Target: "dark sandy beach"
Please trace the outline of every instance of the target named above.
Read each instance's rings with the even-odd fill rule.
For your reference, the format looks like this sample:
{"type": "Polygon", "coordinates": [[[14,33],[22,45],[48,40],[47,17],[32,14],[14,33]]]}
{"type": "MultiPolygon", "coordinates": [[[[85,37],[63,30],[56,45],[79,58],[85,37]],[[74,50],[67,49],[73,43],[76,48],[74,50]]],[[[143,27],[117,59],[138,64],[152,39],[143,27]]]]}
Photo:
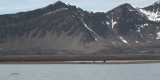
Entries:
{"type": "Polygon", "coordinates": [[[159,54],[149,55],[150,54],[143,55],[145,54],[134,55],[130,54],[126,55],[122,54],[121,55],[117,54],[119,55],[65,55],[67,56],[63,55],[6,55],[0,56],[0,64],[135,64],[152,63],[160,63],[160,56],[159,54]],[[104,61],[105,59],[105,63],[104,61]],[[114,60],[116,61],[113,61],[114,60]]]}
{"type": "Polygon", "coordinates": [[[156,63],[160,63],[160,60],[118,60],[114,62],[112,61],[105,61],[107,62],[99,61],[14,61],[4,62],[0,62],[0,64],[149,64],[156,63]]]}

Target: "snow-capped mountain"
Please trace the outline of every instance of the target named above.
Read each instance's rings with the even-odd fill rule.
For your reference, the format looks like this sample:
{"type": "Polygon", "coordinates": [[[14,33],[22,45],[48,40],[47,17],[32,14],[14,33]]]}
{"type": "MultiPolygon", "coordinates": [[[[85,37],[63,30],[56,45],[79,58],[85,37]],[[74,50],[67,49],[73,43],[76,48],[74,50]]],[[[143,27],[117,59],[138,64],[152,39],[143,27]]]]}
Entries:
{"type": "MultiPolygon", "coordinates": [[[[149,40],[153,38],[153,36],[149,37],[149,35],[155,35],[152,33],[156,33],[159,28],[159,26],[155,24],[159,24],[159,23],[148,20],[148,19],[140,10],[133,7],[129,4],[124,4],[122,5],[121,5],[114,9],[108,12],[107,11],[106,18],[108,18],[106,22],[107,24],[113,31],[115,33],[118,35],[120,35],[124,36],[130,40],[127,41],[131,41],[130,43],[134,42],[137,43],[142,43],[140,42],[147,43],[151,41],[149,40]]],[[[155,37],[154,38],[155,40],[155,37]]]]}
{"type": "Polygon", "coordinates": [[[135,8],[129,4],[123,4],[105,13],[99,12],[95,13],[82,10],[82,9],[72,5],[66,4],[60,1],[57,2],[46,7],[31,11],[25,12],[21,12],[16,14],[12,14],[0,15],[0,53],[3,54],[81,54],[86,53],[105,54],[134,53],[132,54],[143,53],[159,53],[160,49],[159,50],[160,44],[160,23],[159,19],[160,11],[160,2],[157,2],[150,6],[143,8],[135,8]]]}
{"type": "Polygon", "coordinates": [[[140,8],[139,10],[145,15],[147,16],[149,20],[153,21],[157,21],[160,22],[160,1],[159,1],[157,2],[156,2],[153,4],[144,8],[140,8]]]}

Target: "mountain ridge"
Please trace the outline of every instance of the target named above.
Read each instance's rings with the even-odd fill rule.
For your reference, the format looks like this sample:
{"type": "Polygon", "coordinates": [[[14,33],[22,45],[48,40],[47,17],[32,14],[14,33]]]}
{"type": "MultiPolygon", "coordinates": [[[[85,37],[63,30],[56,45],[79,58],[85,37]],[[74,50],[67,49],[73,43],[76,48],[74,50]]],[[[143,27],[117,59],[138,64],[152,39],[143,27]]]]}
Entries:
{"type": "MultiPolygon", "coordinates": [[[[99,12],[96,13],[85,11],[82,9],[72,5],[66,4],[60,1],[57,2],[46,7],[26,12],[21,12],[16,14],[0,15],[0,54],[10,54],[14,55],[19,54],[65,54],[96,53],[118,53],[116,54],[125,53],[131,53],[135,54],[140,53],[155,53],[157,54],[160,50],[156,46],[160,46],[160,41],[159,43],[160,35],[160,26],[159,17],[155,16],[153,19],[144,12],[144,10],[148,11],[154,7],[154,6],[147,8],[140,8],[138,9],[133,7],[127,3],[121,5],[105,13],[99,12]]],[[[155,7],[156,9],[157,5],[156,3],[155,7]]],[[[159,10],[158,12],[157,15],[159,15],[159,10]]]]}

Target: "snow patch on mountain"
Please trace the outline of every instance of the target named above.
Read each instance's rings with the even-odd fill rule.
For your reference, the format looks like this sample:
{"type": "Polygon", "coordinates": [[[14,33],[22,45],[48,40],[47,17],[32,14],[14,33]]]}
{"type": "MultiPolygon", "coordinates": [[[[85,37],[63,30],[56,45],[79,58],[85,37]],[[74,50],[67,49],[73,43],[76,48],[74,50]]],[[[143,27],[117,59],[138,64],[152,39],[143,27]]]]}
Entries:
{"type": "Polygon", "coordinates": [[[114,29],[114,26],[118,23],[114,21],[113,23],[112,21],[112,29],[114,29]]]}
{"type": "Polygon", "coordinates": [[[49,12],[43,15],[47,15],[56,13],[63,10],[67,10],[69,8],[61,8],[59,9],[58,9],[54,11],[49,12]]]}
{"type": "Polygon", "coordinates": [[[113,18],[111,22],[112,22],[112,29],[114,29],[114,26],[118,23],[115,21],[113,21],[113,18]]]}
{"type": "Polygon", "coordinates": [[[138,9],[145,15],[146,15],[149,20],[154,21],[160,21],[160,12],[158,8],[156,12],[153,10],[153,12],[142,9],[138,9]]]}
{"type": "Polygon", "coordinates": [[[157,33],[157,38],[155,39],[160,39],[160,32],[157,33]]]}
{"type": "MultiPolygon", "coordinates": [[[[87,25],[83,20],[82,18],[81,21],[87,29],[93,33],[93,34],[97,36],[99,35],[87,26],[87,25]]],[[[97,40],[99,39],[95,38],[96,41],[99,41],[97,40]]]]}
{"type": "Polygon", "coordinates": [[[121,41],[127,44],[128,44],[127,40],[126,40],[122,37],[120,35],[119,39],[120,37],[121,41]]]}
{"type": "Polygon", "coordinates": [[[149,25],[150,24],[147,23],[139,25],[139,28],[143,28],[149,25]]]}
{"type": "Polygon", "coordinates": [[[111,24],[107,21],[106,24],[109,25],[111,24]]]}
{"type": "Polygon", "coordinates": [[[137,41],[135,41],[136,44],[137,42],[137,44],[141,42],[137,41]]]}
{"type": "Polygon", "coordinates": [[[86,23],[83,23],[85,22],[81,19],[82,22],[87,29],[92,32],[96,35],[98,36],[98,34],[96,34],[93,30],[88,27],[86,23]]]}
{"type": "Polygon", "coordinates": [[[115,41],[112,41],[112,44],[117,45],[115,41]]]}
{"type": "Polygon", "coordinates": [[[99,41],[97,40],[99,39],[95,38],[96,41],[99,41]]]}

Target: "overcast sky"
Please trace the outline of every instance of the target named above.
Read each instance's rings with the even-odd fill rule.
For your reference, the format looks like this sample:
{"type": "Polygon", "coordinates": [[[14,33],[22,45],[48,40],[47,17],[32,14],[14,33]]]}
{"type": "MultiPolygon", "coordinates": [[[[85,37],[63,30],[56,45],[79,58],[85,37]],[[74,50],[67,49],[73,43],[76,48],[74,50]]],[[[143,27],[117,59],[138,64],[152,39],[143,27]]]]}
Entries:
{"type": "MultiPolygon", "coordinates": [[[[154,3],[159,0],[62,0],[60,1],[67,3],[65,4],[70,4],[75,5],[85,10],[96,12],[106,12],[114,8],[115,7],[124,3],[130,3],[132,6],[137,7],[144,7],[150,5],[154,3]]],[[[52,4],[58,1],[59,0],[0,0],[0,14],[7,14],[20,12],[32,10],[39,8],[45,7],[46,6],[50,4],[52,4]]]]}

